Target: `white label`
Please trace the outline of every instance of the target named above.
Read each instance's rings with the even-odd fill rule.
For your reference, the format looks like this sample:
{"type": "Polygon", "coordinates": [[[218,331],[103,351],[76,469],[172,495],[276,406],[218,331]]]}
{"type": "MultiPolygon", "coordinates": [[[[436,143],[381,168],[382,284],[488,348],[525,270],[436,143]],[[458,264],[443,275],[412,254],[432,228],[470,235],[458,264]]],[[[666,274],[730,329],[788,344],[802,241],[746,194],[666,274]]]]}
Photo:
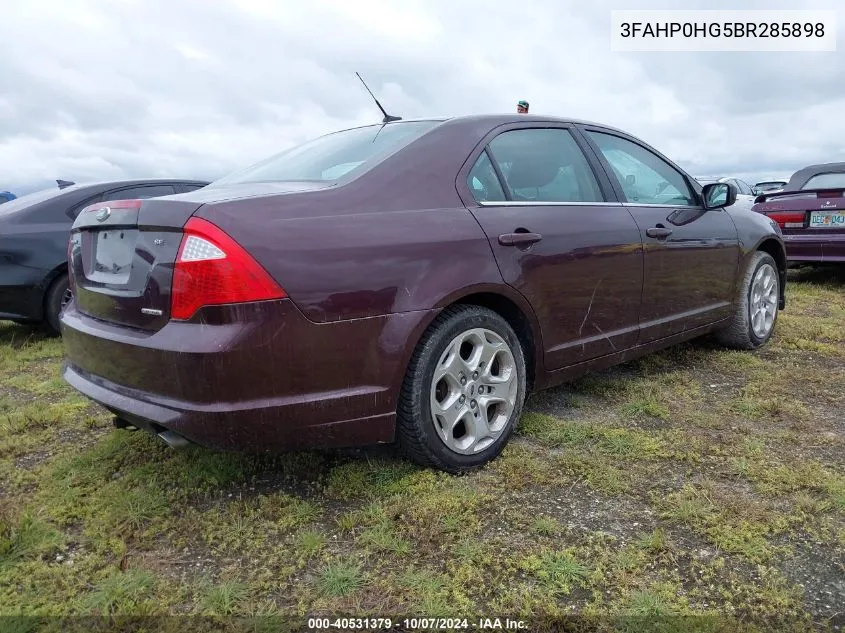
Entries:
{"type": "Polygon", "coordinates": [[[611,14],[611,51],[672,52],[695,51],[701,52],[836,51],[836,12],[832,10],[613,10],[611,14]]]}

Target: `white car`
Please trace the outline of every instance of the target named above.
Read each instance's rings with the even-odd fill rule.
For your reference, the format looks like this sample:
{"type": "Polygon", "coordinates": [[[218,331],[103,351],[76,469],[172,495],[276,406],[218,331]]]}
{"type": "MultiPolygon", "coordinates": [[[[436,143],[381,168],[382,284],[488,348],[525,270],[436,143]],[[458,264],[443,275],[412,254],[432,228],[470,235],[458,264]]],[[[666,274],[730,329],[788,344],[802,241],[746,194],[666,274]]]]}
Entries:
{"type": "Polygon", "coordinates": [[[700,177],[695,179],[702,185],[718,182],[733,184],[737,189],[737,200],[743,201],[753,204],[756,197],[755,193],[751,186],[743,180],[735,177],[700,177]]]}
{"type": "Polygon", "coordinates": [[[761,181],[755,184],[753,188],[756,194],[769,193],[782,190],[787,184],[789,179],[787,178],[782,179],[780,178],[773,178],[761,181]]]}

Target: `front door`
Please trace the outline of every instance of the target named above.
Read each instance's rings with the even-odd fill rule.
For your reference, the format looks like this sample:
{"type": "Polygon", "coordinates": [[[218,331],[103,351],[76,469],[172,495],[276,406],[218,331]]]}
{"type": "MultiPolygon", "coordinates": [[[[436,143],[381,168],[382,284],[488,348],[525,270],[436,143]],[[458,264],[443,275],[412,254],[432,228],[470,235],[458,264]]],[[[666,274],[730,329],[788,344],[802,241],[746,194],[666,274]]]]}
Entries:
{"type": "Polygon", "coordinates": [[[630,212],[614,199],[610,183],[597,164],[591,165],[569,128],[561,127],[534,127],[525,124],[498,132],[459,178],[458,185],[464,199],[486,234],[505,282],[523,294],[533,307],[542,330],[545,368],[553,370],[631,347],[636,344],[643,279],[643,257],[639,230],[630,212]]]}
{"type": "Polygon", "coordinates": [[[645,261],[643,299],[640,322],[641,344],[719,321],[732,315],[740,253],[738,234],[730,215],[725,209],[705,210],[699,195],[684,174],[644,145],[614,133],[588,129],[586,134],[605,163],[606,169],[637,223],[643,240],[645,261]]]}

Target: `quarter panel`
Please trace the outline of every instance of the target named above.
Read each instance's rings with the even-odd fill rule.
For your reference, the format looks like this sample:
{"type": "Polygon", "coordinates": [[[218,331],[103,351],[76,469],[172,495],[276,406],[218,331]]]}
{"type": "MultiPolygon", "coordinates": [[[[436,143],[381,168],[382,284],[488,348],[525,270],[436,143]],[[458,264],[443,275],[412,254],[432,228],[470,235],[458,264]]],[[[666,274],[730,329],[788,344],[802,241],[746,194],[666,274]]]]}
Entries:
{"type": "Polygon", "coordinates": [[[200,211],[231,235],[266,268],[310,320],[324,322],[430,309],[437,305],[445,296],[477,284],[496,284],[502,281],[485,235],[470,213],[462,207],[281,219],[264,216],[261,222],[242,222],[232,215],[205,208],[200,211]]]}

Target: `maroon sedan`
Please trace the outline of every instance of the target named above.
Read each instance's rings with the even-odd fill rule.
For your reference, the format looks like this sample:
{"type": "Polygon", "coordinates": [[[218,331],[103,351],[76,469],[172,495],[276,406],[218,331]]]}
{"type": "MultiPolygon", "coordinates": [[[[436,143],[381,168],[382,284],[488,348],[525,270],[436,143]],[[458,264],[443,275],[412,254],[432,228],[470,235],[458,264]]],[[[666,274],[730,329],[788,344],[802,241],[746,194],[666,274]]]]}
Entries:
{"type": "Polygon", "coordinates": [[[775,220],[783,230],[788,261],[798,263],[845,263],[845,163],[830,163],[809,166],[794,173],[785,187],[777,192],[763,193],[757,197],[753,209],[775,220]]]}
{"type": "Polygon", "coordinates": [[[115,425],[146,429],[174,446],[193,443],[218,449],[261,451],[397,442],[410,458],[454,473],[479,466],[499,454],[518,421],[526,394],[712,332],[730,346],[752,350],[768,341],[783,301],[786,263],[780,231],[768,217],[735,207],[736,187],[720,182],[704,187],[648,145],[621,131],[590,123],[524,114],[391,122],[329,134],[188,194],[91,206],[76,219],[68,250],[75,297],[61,318],[68,359],[63,376],[77,389],[115,413],[115,425]]]}

